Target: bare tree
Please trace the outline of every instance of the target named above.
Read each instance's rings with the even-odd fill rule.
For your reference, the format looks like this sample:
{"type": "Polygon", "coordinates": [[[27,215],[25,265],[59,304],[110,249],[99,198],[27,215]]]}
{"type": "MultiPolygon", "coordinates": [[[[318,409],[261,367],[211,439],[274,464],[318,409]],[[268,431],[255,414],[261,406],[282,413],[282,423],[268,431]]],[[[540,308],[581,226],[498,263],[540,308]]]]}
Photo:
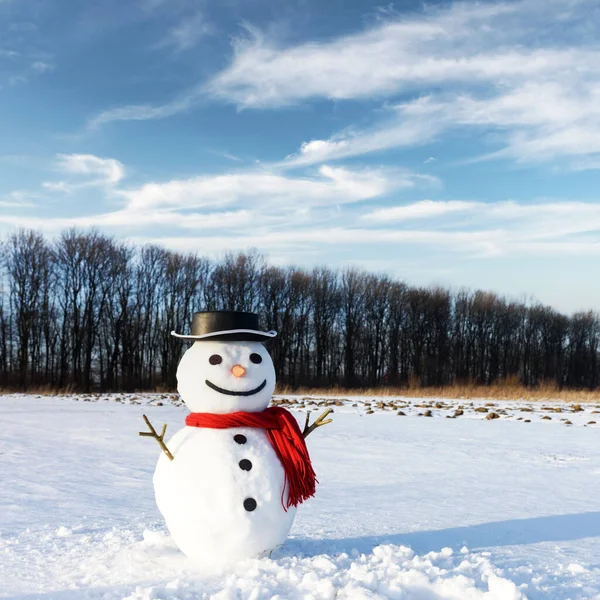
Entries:
{"type": "Polygon", "coordinates": [[[0,244],[0,385],[24,388],[34,385],[69,386],[82,390],[174,388],[176,368],[185,344],[169,335],[170,330],[187,331],[192,313],[198,310],[242,310],[259,312],[264,327],[280,333],[269,345],[281,385],[310,386],[442,385],[457,382],[488,384],[514,378],[531,387],[551,380],[560,386],[594,389],[600,385],[600,316],[592,311],[566,316],[536,302],[511,300],[483,291],[415,288],[384,275],[371,274],[352,268],[337,271],[322,267],[307,271],[299,268],[270,266],[259,252],[228,254],[216,261],[151,245],[136,248],[94,231],[67,230],[52,244],[35,231],[18,231],[0,244]]]}
{"type": "Polygon", "coordinates": [[[42,356],[45,350],[42,334],[42,324],[47,317],[44,311],[49,311],[48,298],[50,293],[48,288],[51,279],[50,250],[44,238],[37,232],[21,230],[9,238],[7,252],[7,268],[10,284],[10,307],[14,322],[17,353],[17,376],[19,385],[24,388],[35,381],[42,361],[42,356]]]}
{"type": "Polygon", "coordinates": [[[344,354],[344,382],[347,386],[352,387],[358,384],[356,369],[358,357],[357,353],[363,320],[364,305],[366,293],[367,277],[365,273],[354,268],[350,268],[343,272],[341,279],[341,305],[344,354]]]}

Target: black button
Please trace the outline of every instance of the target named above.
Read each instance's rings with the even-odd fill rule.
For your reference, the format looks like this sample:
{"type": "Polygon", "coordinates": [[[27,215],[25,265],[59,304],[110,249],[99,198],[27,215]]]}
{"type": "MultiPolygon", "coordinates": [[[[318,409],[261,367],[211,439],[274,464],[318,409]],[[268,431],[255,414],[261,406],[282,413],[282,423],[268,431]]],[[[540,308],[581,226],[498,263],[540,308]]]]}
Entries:
{"type": "Polygon", "coordinates": [[[245,510],[251,512],[255,510],[257,506],[256,500],[252,498],[248,498],[244,500],[244,506],[245,510]]]}
{"type": "Polygon", "coordinates": [[[239,444],[244,444],[247,442],[247,438],[244,435],[240,434],[236,434],[234,437],[234,441],[239,444]]]}
{"type": "Polygon", "coordinates": [[[239,466],[242,470],[246,471],[250,471],[252,469],[252,465],[251,461],[247,459],[244,459],[239,462],[239,466]]]}

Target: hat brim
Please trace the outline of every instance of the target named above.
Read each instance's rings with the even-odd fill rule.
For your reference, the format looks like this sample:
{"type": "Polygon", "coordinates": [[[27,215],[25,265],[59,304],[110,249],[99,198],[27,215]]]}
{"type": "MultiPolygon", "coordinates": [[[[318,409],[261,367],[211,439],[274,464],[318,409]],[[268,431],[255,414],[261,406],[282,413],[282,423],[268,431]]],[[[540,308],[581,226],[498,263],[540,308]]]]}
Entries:
{"type": "Polygon", "coordinates": [[[250,329],[236,329],[232,330],[217,331],[200,335],[191,335],[179,334],[171,330],[171,335],[181,339],[193,341],[200,341],[204,340],[211,341],[267,341],[277,336],[277,332],[273,331],[264,332],[250,329]]]}

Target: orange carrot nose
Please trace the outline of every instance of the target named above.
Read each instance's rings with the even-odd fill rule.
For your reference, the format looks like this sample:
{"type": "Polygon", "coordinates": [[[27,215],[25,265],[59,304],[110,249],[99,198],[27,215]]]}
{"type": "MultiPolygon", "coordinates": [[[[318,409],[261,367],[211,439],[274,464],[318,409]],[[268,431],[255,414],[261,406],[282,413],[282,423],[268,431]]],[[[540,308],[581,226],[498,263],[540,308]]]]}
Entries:
{"type": "Polygon", "coordinates": [[[243,366],[239,365],[234,365],[231,371],[232,373],[235,377],[241,377],[245,375],[246,371],[246,370],[243,366]]]}

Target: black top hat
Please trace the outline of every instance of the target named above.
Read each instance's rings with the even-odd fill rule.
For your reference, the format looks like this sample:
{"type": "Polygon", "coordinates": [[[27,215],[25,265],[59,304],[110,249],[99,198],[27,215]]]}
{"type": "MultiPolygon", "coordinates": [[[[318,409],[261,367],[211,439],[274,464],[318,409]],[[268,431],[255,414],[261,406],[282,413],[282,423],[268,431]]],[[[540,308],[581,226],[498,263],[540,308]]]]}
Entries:
{"type": "Polygon", "coordinates": [[[206,311],[193,313],[193,317],[191,334],[184,335],[171,331],[172,335],[182,339],[198,341],[202,340],[219,341],[265,341],[275,337],[278,334],[274,331],[263,332],[258,327],[258,315],[253,313],[234,311],[206,311]]]}

